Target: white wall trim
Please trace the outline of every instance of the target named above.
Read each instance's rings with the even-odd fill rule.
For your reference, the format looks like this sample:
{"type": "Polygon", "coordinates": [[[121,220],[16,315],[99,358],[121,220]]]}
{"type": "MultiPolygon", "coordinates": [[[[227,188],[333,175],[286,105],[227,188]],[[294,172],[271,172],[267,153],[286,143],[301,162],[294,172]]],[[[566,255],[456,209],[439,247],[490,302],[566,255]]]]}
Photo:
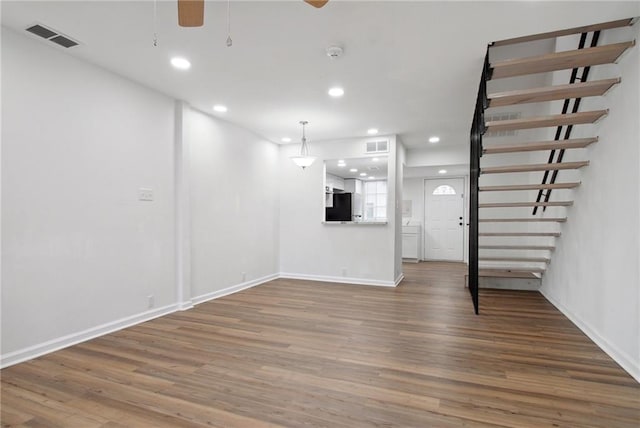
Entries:
{"type": "Polygon", "coordinates": [[[395,282],[394,286],[396,286],[396,287],[401,283],[404,278],[404,274],[405,273],[401,272],[396,279],[395,282]]]}
{"type": "Polygon", "coordinates": [[[308,280],[315,281],[333,283],[340,283],[372,286],[393,287],[397,287],[397,282],[393,281],[387,281],[371,279],[367,279],[347,277],[341,277],[317,275],[306,274],[290,273],[281,272],[279,277],[286,279],[308,280]]]}
{"type": "Polygon", "coordinates": [[[183,311],[188,310],[194,307],[194,304],[192,300],[187,300],[189,301],[183,301],[179,303],[178,304],[178,310],[183,311]]]}
{"type": "Polygon", "coordinates": [[[0,368],[4,368],[42,356],[76,344],[80,343],[136,325],[177,311],[191,309],[195,305],[241,291],[254,287],[279,278],[296,279],[340,283],[393,287],[397,286],[404,277],[402,273],[395,282],[376,280],[338,277],[320,276],[301,274],[279,273],[281,274],[273,274],[242,283],[220,290],[195,297],[188,301],[176,303],[123,318],[81,331],[12,352],[0,356],[0,368]]]}
{"type": "Polygon", "coordinates": [[[640,383],[640,366],[631,358],[621,351],[614,345],[608,341],[586,322],[555,299],[550,296],[545,290],[540,290],[541,294],[561,312],[599,347],[635,379],[640,383]]]}
{"type": "Polygon", "coordinates": [[[279,278],[279,274],[272,274],[263,277],[248,281],[232,286],[219,290],[191,298],[194,305],[195,305],[231,294],[260,285],[273,280],[279,278]]]}
{"type": "Polygon", "coordinates": [[[178,304],[172,304],[167,306],[147,311],[110,322],[75,333],[71,334],[12,352],[0,356],[0,368],[3,368],[38,357],[79,343],[129,327],[175,312],[178,308],[178,304]]]}

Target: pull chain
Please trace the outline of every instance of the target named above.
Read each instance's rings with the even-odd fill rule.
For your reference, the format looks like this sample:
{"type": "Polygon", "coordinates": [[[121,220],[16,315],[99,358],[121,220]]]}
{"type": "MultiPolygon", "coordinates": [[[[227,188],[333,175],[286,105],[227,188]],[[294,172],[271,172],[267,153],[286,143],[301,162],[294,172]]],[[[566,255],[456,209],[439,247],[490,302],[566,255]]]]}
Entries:
{"type": "Polygon", "coordinates": [[[233,43],[230,33],[231,33],[230,11],[230,6],[231,0],[228,0],[227,11],[227,24],[228,36],[226,40],[226,45],[227,47],[231,47],[233,43]]]}

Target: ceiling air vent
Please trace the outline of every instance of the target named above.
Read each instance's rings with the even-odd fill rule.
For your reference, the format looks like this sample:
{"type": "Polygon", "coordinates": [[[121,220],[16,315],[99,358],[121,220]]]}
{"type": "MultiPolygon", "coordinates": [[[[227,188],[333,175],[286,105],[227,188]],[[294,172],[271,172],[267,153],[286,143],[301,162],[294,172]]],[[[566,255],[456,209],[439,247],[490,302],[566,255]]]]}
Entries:
{"type": "Polygon", "coordinates": [[[379,141],[375,141],[367,142],[366,145],[365,152],[368,153],[378,153],[387,152],[389,151],[388,142],[387,140],[381,140],[379,141]]]}
{"type": "Polygon", "coordinates": [[[79,43],[73,40],[68,37],[63,35],[56,31],[40,24],[36,24],[25,29],[27,31],[63,47],[68,48],[79,45],[79,43]]]}
{"type": "Polygon", "coordinates": [[[26,29],[26,31],[30,32],[41,37],[48,39],[58,34],[43,26],[36,24],[26,29]]]}
{"type": "Polygon", "coordinates": [[[78,43],[66,37],[59,35],[57,36],[52,38],[49,40],[60,45],[66,48],[69,48],[78,45],[78,43]]]}
{"type": "MultiPolygon", "coordinates": [[[[517,112],[512,112],[510,113],[501,113],[490,115],[485,115],[484,119],[486,124],[488,122],[507,120],[512,120],[521,118],[521,113],[517,112]]],[[[501,137],[514,136],[518,133],[514,130],[509,130],[505,131],[489,131],[484,134],[484,137],[501,137]]]]}

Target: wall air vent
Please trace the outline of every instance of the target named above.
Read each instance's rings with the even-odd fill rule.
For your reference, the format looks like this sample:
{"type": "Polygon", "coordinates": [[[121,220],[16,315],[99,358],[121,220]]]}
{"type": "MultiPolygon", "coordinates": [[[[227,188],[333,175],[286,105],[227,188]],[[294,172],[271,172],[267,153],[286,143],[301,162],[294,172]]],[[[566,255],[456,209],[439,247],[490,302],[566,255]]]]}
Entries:
{"type": "MultiPolygon", "coordinates": [[[[513,112],[509,113],[499,113],[491,115],[485,115],[484,119],[486,124],[488,122],[507,120],[511,120],[518,119],[522,116],[520,112],[513,112]]],[[[506,131],[489,131],[484,134],[484,137],[508,137],[515,136],[518,132],[514,130],[508,130],[506,131]]]]}
{"type": "Polygon", "coordinates": [[[69,48],[78,45],[79,43],[66,36],[65,36],[54,30],[40,24],[36,24],[26,28],[26,31],[43,38],[65,48],[69,48]]]}
{"type": "Polygon", "coordinates": [[[379,141],[375,141],[367,142],[366,145],[365,149],[365,153],[379,153],[388,152],[389,150],[388,141],[386,140],[381,140],[379,141]]]}

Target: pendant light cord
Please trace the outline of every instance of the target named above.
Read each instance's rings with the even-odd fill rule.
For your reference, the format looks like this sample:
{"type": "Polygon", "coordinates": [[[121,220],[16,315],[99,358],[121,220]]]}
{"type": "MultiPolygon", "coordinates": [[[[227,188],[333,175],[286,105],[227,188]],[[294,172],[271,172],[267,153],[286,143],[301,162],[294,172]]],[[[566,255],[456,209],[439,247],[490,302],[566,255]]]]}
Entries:
{"type": "Polygon", "coordinates": [[[153,47],[157,47],[158,43],[157,32],[157,0],[153,0],[153,47]]]}
{"type": "Polygon", "coordinates": [[[233,43],[233,42],[231,38],[231,27],[230,8],[231,0],[227,0],[227,28],[228,36],[226,40],[226,43],[227,47],[231,47],[233,43]]]}
{"type": "Polygon", "coordinates": [[[309,154],[309,150],[307,145],[305,131],[305,127],[308,122],[304,121],[301,121],[302,127],[301,153],[301,156],[308,156],[309,154]]]}

